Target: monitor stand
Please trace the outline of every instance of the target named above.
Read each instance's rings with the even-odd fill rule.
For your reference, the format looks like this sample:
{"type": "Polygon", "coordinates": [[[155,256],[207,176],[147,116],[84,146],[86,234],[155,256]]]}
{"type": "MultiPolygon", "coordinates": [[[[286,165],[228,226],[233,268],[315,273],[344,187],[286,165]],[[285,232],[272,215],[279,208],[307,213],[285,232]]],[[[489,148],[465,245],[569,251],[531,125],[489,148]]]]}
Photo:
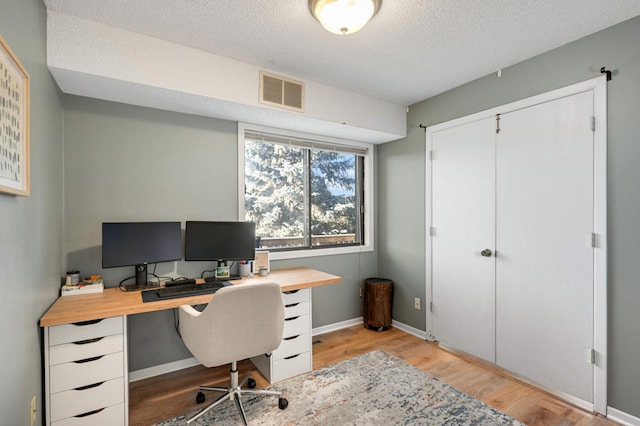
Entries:
{"type": "Polygon", "coordinates": [[[135,265],[135,283],[126,285],[124,287],[126,291],[136,291],[154,288],[159,287],[157,284],[151,283],[147,281],[147,275],[148,270],[147,268],[147,264],[142,264],[138,265],[135,265]]]}

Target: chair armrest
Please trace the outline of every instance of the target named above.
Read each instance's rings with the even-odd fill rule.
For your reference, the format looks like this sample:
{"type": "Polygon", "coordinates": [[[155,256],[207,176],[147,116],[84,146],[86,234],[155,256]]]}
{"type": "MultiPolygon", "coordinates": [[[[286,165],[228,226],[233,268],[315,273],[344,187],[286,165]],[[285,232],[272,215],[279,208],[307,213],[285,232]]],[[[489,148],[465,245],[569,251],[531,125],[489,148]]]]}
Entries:
{"type": "Polygon", "coordinates": [[[195,318],[201,315],[202,313],[194,308],[190,305],[180,305],[180,310],[191,317],[195,318]]]}

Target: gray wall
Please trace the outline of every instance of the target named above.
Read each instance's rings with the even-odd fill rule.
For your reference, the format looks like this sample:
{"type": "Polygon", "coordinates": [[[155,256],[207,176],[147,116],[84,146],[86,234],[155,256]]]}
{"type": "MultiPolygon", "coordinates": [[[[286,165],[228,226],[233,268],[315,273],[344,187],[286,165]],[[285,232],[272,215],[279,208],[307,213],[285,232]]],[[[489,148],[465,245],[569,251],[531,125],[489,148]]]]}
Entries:
{"type": "MultiPolygon", "coordinates": [[[[37,321],[57,296],[59,276],[67,267],[102,273],[112,285],[132,272],[126,268],[100,270],[100,222],[104,220],[230,219],[236,218],[236,123],[188,116],[65,95],[64,116],[60,95],[47,70],[45,61],[46,11],[41,0],[0,0],[0,33],[31,75],[31,197],[16,197],[0,193],[0,280],[11,296],[0,299],[0,334],[4,340],[0,348],[0,410],[3,424],[28,424],[30,397],[38,396],[38,418],[41,419],[41,336],[37,321]],[[209,171],[214,163],[223,176],[209,171]]],[[[604,65],[619,72],[609,84],[609,387],[609,405],[639,417],[640,373],[636,360],[640,349],[640,286],[636,283],[640,272],[639,198],[640,122],[640,50],[635,46],[640,38],[640,17],[504,70],[502,78],[491,75],[410,107],[407,138],[378,147],[378,252],[275,262],[275,268],[307,265],[343,276],[343,283],[314,290],[314,328],[361,316],[361,301],[356,294],[363,278],[379,275],[391,277],[396,284],[394,318],[419,329],[425,330],[424,311],[413,310],[413,297],[424,297],[425,266],[424,251],[424,132],[418,124],[431,125],[594,77],[592,70],[604,65]]],[[[130,317],[131,370],[177,360],[189,356],[172,329],[173,316],[169,312],[130,317]]],[[[177,262],[177,274],[198,275],[207,264],[177,262]]],[[[158,273],[170,272],[175,264],[159,265],[158,273]]]]}
{"type": "Polygon", "coordinates": [[[0,348],[0,423],[8,425],[29,425],[29,409],[31,397],[37,396],[37,423],[42,419],[41,331],[38,325],[39,319],[57,296],[62,264],[62,214],[63,210],[62,153],[62,108],[61,97],[45,66],[46,10],[41,0],[0,0],[0,34],[30,74],[31,140],[31,197],[22,197],[0,194],[0,287],[5,293],[0,299],[0,334],[2,341],[0,348]]]}
{"type": "MultiPolygon", "coordinates": [[[[120,104],[69,95],[64,96],[65,155],[65,233],[66,265],[84,274],[99,273],[103,275],[108,286],[115,286],[122,279],[133,274],[133,267],[101,270],[101,223],[105,221],[202,220],[237,220],[237,123],[120,104]]],[[[339,275],[344,278],[342,283],[313,290],[313,326],[317,327],[362,316],[359,288],[361,280],[377,273],[377,260],[375,252],[356,255],[332,256],[273,262],[273,269],[303,265],[339,275]]],[[[129,316],[130,371],[136,370],[191,357],[175,331],[172,311],[129,316]]],[[[158,264],[157,273],[197,277],[206,269],[211,269],[213,262],[182,262],[158,264]]]]}
{"type": "Polygon", "coordinates": [[[425,133],[418,125],[432,125],[598,76],[601,65],[616,71],[613,79],[608,85],[608,150],[609,320],[609,405],[632,415],[640,416],[640,369],[637,362],[640,348],[640,291],[638,280],[640,273],[640,223],[640,196],[637,191],[640,186],[640,68],[640,17],[623,23],[503,70],[501,79],[493,74],[411,106],[408,118],[408,136],[402,140],[382,145],[379,150],[379,215],[381,234],[379,257],[381,274],[391,276],[400,287],[400,296],[394,305],[394,318],[425,331],[425,316],[413,311],[412,296],[425,296],[425,187],[424,183],[425,133]],[[403,182],[413,182],[407,190],[403,182]]]}

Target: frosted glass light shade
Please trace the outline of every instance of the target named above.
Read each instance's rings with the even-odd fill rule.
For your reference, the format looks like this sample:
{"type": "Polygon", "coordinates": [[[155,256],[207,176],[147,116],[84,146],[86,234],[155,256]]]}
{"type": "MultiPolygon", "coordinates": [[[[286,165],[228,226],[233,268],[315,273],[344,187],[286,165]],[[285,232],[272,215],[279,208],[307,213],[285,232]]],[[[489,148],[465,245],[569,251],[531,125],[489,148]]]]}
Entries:
{"type": "Polygon", "coordinates": [[[333,33],[342,35],[351,34],[363,28],[379,9],[381,0],[310,0],[309,3],[312,15],[319,21],[326,30],[333,33]]]}

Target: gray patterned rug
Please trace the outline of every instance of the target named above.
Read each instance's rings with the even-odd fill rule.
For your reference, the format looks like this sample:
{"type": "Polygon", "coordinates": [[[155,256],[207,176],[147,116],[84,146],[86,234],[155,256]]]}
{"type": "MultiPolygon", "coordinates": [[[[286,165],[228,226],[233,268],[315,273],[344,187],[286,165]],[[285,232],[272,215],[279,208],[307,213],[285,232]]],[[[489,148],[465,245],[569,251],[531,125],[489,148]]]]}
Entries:
{"type": "MultiPolygon", "coordinates": [[[[379,350],[274,384],[271,388],[283,391],[289,402],[288,409],[280,410],[277,405],[277,398],[261,397],[246,397],[243,402],[250,425],[428,425],[523,425],[517,421],[384,351],[379,350]]],[[[201,425],[239,425],[241,421],[234,404],[229,400],[192,424],[201,425]]],[[[164,426],[185,425],[187,414],[157,424],[164,426]]],[[[214,393],[207,395],[208,401],[213,401],[214,393]]]]}

